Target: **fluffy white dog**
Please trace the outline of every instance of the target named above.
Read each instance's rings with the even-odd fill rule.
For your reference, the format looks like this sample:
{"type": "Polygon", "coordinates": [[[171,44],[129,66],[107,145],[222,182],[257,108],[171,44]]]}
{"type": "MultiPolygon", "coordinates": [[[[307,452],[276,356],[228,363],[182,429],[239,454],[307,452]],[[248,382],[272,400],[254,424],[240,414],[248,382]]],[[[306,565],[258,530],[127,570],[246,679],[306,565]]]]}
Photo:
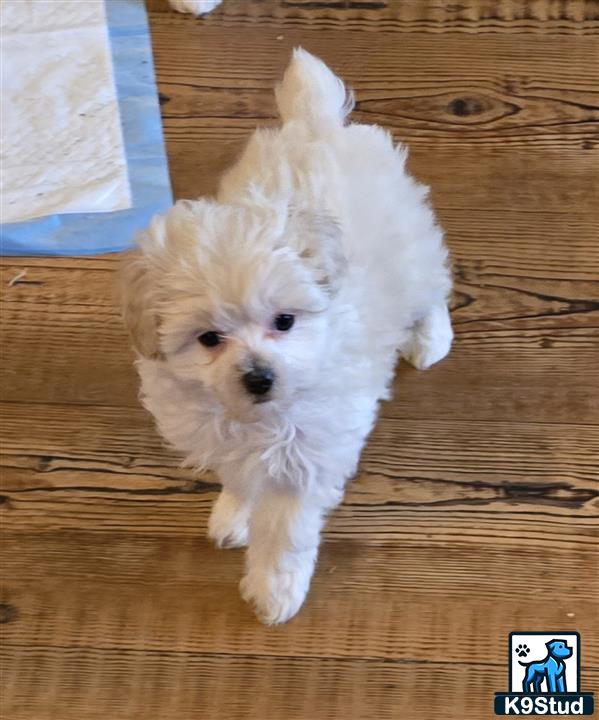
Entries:
{"type": "Polygon", "coordinates": [[[290,619],[304,602],[316,561],[320,532],[326,512],[341,502],[345,482],[354,475],[364,442],[375,422],[379,399],[388,398],[398,351],[418,368],[425,368],[448,354],[453,336],[446,302],[452,285],[443,239],[427,201],[427,190],[405,172],[406,151],[379,127],[344,123],[353,103],[340,80],[317,58],[298,48],[275,95],[283,124],[279,129],[259,129],[253,134],[239,162],[225,174],[216,200],[179,201],[167,215],[154,218],[124,270],[125,318],[138,353],[143,403],[156,418],[160,432],[197,468],[214,470],[224,486],[209,520],[209,535],[219,547],[249,546],[241,592],[266,624],[290,619]]]}

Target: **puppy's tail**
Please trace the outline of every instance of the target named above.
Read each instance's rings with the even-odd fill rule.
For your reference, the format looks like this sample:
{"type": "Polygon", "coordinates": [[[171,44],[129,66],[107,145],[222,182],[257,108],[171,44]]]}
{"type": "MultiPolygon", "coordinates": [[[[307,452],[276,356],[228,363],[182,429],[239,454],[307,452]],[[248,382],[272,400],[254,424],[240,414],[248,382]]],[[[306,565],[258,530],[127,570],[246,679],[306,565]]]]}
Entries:
{"type": "Polygon", "coordinates": [[[276,99],[280,115],[283,121],[298,120],[303,121],[316,127],[327,121],[342,124],[354,105],[353,93],[347,90],[341,80],[317,57],[298,47],[294,49],[292,59],[286,70],[282,81],[276,89],[276,99]]]}

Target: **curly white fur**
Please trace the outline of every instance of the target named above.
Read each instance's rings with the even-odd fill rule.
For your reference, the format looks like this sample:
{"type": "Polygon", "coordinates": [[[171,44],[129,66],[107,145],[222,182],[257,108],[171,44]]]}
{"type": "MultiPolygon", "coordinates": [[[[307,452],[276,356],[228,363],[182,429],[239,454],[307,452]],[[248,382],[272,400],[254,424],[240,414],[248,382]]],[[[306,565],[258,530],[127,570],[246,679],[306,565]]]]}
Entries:
{"type": "Polygon", "coordinates": [[[183,13],[190,13],[196,15],[203,15],[208,13],[221,4],[222,0],[169,0],[172,7],[176,10],[183,13]]]}
{"type": "Polygon", "coordinates": [[[446,248],[427,199],[427,189],[413,180],[405,170],[406,151],[379,127],[344,123],[352,102],[340,80],[317,58],[297,49],[276,95],[283,123],[278,130],[256,130],[238,163],[223,176],[217,200],[179,201],[167,215],[156,218],[139,240],[139,251],[124,268],[125,317],[138,351],[143,403],[155,417],[161,433],[197,468],[210,468],[218,474],[224,488],[210,519],[209,534],[219,546],[249,544],[242,593],[266,623],[284,622],[297,612],[306,596],[316,559],[320,532],[326,512],[341,501],[344,485],[355,472],[363,444],[375,421],[379,399],[387,398],[398,350],[421,369],[440,359],[449,351],[452,333],[446,304],[451,285],[446,248]],[[258,363],[271,369],[275,379],[271,391],[260,399],[245,390],[241,378],[258,363]],[[289,331],[277,331],[272,319],[281,314],[293,314],[296,322],[289,331]],[[211,331],[220,333],[218,346],[202,347],[197,337],[211,331]]]}

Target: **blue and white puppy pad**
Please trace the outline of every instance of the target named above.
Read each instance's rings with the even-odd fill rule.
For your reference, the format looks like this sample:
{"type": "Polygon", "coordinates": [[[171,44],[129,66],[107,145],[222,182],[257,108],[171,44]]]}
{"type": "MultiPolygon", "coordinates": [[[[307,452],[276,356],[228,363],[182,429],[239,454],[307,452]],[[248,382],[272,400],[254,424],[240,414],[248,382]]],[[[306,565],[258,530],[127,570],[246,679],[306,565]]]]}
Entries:
{"type": "Polygon", "coordinates": [[[3,10],[5,31],[3,95],[20,108],[3,111],[3,167],[2,218],[0,248],[5,255],[88,255],[122,250],[132,246],[136,232],[146,226],[153,214],[167,210],[172,201],[154,73],[148,23],[143,0],[89,0],[73,3],[68,0],[7,0],[3,10]]]}

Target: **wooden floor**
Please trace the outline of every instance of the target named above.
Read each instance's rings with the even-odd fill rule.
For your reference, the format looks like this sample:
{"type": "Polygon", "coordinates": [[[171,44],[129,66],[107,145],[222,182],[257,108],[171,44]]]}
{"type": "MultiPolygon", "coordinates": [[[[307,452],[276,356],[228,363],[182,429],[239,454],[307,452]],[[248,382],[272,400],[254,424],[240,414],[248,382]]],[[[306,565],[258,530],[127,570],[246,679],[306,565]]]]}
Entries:
{"type": "Polygon", "coordinates": [[[357,120],[382,124],[411,146],[411,169],[428,183],[451,248],[455,267],[454,319],[457,338],[451,357],[425,374],[400,366],[394,401],[385,405],[346,500],[330,519],[311,594],[301,614],[285,627],[261,627],[237,595],[243,557],[239,551],[216,551],[205,540],[206,521],[217,490],[212,478],[194,478],[163,445],[136,399],[136,379],[113,295],[113,276],[118,257],[3,260],[3,597],[3,720],[481,720],[493,717],[493,692],[507,690],[507,637],[510,630],[578,630],[582,635],[582,689],[599,690],[599,648],[597,546],[598,375],[599,9],[593,1],[462,2],[458,3],[379,0],[328,2],[232,0],[203,20],[168,12],[163,0],[150,0],[152,33],[172,179],[177,197],[213,192],[218,174],[233,161],[254,126],[273,122],[273,86],[295,44],[319,54],[357,90],[357,120]],[[24,269],[27,275],[9,288],[8,282],[24,269]]]}

